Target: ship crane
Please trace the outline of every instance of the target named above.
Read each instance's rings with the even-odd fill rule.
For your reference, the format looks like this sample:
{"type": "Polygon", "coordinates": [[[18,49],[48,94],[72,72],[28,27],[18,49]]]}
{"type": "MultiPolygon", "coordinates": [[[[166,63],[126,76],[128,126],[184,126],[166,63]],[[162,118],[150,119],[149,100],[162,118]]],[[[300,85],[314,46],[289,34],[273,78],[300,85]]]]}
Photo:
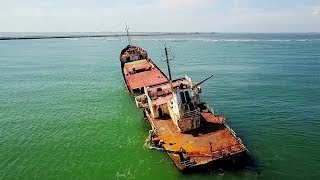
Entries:
{"type": "Polygon", "coordinates": [[[212,75],[208,77],[200,82],[193,85],[194,89],[195,88],[203,83],[213,77],[213,73],[212,75]]]}
{"type": "Polygon", "coordinates": [[[201,93],[201,90],[200,85],[206,81],[213,77],[213,73],[212,75],[203,80],[198,83],[194,84],[192,88],[193,90],[197,88],[198,88],[198,92],[201,93]]]}

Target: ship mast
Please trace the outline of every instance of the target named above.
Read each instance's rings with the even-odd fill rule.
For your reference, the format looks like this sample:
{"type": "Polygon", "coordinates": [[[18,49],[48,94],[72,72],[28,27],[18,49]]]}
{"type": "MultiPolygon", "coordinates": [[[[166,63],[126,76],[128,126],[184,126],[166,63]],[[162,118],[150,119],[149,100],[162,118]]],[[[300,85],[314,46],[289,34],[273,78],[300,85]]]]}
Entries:
{"type": "Polygon", "coordinates": [[[127,36],[129,45],[131,46],[132,44],[131,38],[129,33],[129,29],[126,23],[125,22],[126,28],[126,30],[125,28],[127,36]]]}
{"type": "Polygon", "coordinates": [[[172,79],[170,67],[168,55],[168,51],[166,45],[165,46],[165,50],[166,62],[168,70],[170,83],[172,94],[173,92],[173,90],[172,79]]]}

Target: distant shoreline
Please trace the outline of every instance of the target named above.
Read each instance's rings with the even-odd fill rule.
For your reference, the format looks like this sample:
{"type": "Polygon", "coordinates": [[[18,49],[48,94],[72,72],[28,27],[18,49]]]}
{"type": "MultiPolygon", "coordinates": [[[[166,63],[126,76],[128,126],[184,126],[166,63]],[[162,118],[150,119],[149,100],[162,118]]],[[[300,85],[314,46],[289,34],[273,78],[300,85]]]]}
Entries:
{"type": "MultiPolygon", "coordinates": [[[[31,36],[13,37],[0,37],[0,40],[22,40],[41,39],[59,39],[78,38],[91,38],[110,37],[122,37],[127,36],[124,34],[103,34],[99,35],[55,35],[49,36],[51,35],[45,36],[46,35],[40,36],[31,36]]],[[[163,33],[145,34],[132,34],[129,36],[155,36],[172,35],[177,35],[196,34],[201,34],[196,32],[195,32],[193,33],[163,33]]]]}
{"type": "MultiPolygon", "coordinates": [[[[314,40],[320,40],[320,33],[313,32],[299,33],[240,33],[218,32],[134,32],[129,35],[133,37],[145,37],[174,36],[183,36],[194,35],[193,38],[203,37],[201,35],[210,35],[213,41],[252,41],[265,40],[269,41],[286,40],[288,41],[293,40],[299,40],[303,41],[314,40]]],[[[126,37],[126,34],[122,32],[24,32],[0,32],[0,41],[19,40],[30,40],[53,39],[66,39],[89,38],[99,38],[122,37],[126,37]]]]}

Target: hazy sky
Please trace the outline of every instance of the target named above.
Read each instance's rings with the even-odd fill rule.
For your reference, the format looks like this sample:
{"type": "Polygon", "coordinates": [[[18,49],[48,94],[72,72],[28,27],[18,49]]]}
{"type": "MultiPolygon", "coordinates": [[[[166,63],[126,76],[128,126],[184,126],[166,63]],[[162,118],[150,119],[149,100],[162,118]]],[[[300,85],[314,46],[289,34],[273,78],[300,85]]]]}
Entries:
{"type": "Polygon", "coordinates": [[[105,31],[123,31],[125,22],[129,25],[132,31],[147,32],[151,31],[156,32],[232,32],[320,32],[320,0],[137,0],[133,1],[125,0],[0,0],[0,32],[43,32],[82,32],[105,31]]]}

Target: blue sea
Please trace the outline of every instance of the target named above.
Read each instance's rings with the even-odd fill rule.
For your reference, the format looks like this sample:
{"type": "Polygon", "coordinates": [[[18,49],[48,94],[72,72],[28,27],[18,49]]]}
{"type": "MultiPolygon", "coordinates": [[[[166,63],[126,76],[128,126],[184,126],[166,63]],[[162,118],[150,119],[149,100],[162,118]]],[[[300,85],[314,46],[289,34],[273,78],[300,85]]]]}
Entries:
{"type": "MultiPolygon", "coordinates": [[[[196,83],[213,74],[213,78],[202,84],[202,100],[206,102],[218,112],[225,115],[228,123],[242,139],[249,150],[250,160],[243,169],[200,172],[192,174],[183,174],[178,171],[165,153],[145,148],[144,145],[150,126],[143,118],[142,112],[136,108],[131,95],[126,91],[122,78],[119,59],[120,51],[128,44],[125,36],[114,36],[122,33],[100,33],[109,37],[44,39],[0,40],[0,179],[190,179],[318,179],[320,175],[320,54],[320,33],[300,33],[296,34],[276,33],[271,34],[229,33],[187,33],[177,34],[143,33],[149,36],[132,36],[133,43],[146,49],[150,57],[166,72],[163,53],[165,43],[170,49],[172,75],[177,78],[187,74],[196,83]]],[[[98,33],[0,33],[0,37],[50,36],[79,35],[94,35],[98,33]]]]}

